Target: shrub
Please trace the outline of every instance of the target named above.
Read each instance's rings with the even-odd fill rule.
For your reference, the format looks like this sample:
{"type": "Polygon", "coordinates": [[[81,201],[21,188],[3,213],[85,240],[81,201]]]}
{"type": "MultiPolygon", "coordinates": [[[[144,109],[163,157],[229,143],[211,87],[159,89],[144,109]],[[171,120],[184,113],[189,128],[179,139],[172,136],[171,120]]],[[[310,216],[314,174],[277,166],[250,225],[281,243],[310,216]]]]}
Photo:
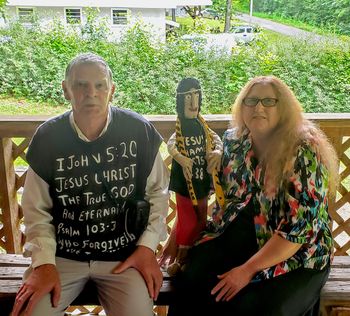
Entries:
{"type": "Polygon", "coordinates": [[[13,22],[9,28],[0,30],[0,39],[3,39],[0,49],[0,94],[22,97],[41,102],[48,101],[54,104],[64,103],[61,87],[65,66],[72,57],[81,52],[92,51],[104,57],[112,68],[116,85],[115,104],[125,108],[129,108],[144,114],[175,114],[175,92],[177,84],[182,78],[189,76],[197,77],[203,86],[204,94],[203,113],[228,113],[235,97],[246,81],[257,75],[272,74],[279,76],[294,90],[307,112],[349,112],[350,52],[348,42],[316,42],[279,37],[276,38],[263,34],[251,45],[236,46],[230,55],[204,51],[197,51],[187,42],[171,37],[165,45],[151,41],[151,35],[144,31],[142,24],[138,23],[128,31],[119,43],[108,42],[101,34],[104,27],[90,20],[93,25],[86,26],[83,36],[73,28],[68,28],[56,21],[50,31],[43,31],[37,24],[29,29],[13,22]]]}

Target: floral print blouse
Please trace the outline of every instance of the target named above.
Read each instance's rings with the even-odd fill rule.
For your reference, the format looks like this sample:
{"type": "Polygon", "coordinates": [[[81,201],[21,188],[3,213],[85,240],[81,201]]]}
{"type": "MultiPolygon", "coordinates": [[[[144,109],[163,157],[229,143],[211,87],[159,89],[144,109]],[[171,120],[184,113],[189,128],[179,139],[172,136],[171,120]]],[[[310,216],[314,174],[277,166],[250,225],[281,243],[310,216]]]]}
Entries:
{"type": "Polygon", "coordinates": [[[213,238],[222,233],[225,229],[248,204],[252,201],[254,209],[254,219],[257,241],[260,249],[275,233],[292,242],[304,244],[294,256],[283,262],[262,271],[255,276],[256,280],[274,277],[288,272],[297,268],[302,267],[320,270],[326,267],[330,263],[333,244],[332,236],[329,226],[331,220],[328,211],[328,202],[327,198],[328,186],[328,172],[313,148],[310,144],[304,143],[300,145],[297,151],[294,164],[294,170],[287,184],[274,189],[272,194],[267,194],[264,188],[264,173],[253,153],[251,138],[248,134],[237,138],[234,128],[225,132],[223,139],[224,149],[223,158],[222,183],[226,200],[226,208],[224,212],[218,208],[214,210],[212,221],[200,242],[213,238]]]}

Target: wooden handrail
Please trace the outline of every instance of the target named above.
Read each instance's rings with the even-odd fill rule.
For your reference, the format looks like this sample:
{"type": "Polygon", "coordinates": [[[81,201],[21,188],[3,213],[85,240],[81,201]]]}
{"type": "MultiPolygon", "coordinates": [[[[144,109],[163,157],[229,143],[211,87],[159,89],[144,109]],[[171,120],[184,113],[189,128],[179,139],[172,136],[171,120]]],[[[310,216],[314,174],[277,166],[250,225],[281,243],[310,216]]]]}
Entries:
{"type": "MultiPolygon", "coordinates": [[[[25,151],[31,138],[37,127],[51,117],[42,115],[36,116],[16,116],[0,115],[0,222],[4,225],[0,232],[0,248],[4,248],[9,253],[21,253],[22,236],[19,227],[22,216],[20,201],[17,200],[17,192],[21,190],[24,182],[25,174],[17,174],[13,162],[19,157],[25,159],[25,151]],[[16,145],[12,138],[25,138],[20,145],[16,145]]],[[[334,222],[334,235],[336,242],[336,255],[350,255],[350,238],[345,237],[350,235],[350,148],[350,113],[306,113],[305,117],[314,121],[321,127],[329,138],[337,151],[340,162],[340,177],[342,181],[338,195],[335,200],[330,200],[330,212],[334,222]]],[[[175,130],[176,115],[144,115],[147,119],[151,121],[166,141],[175,130]]],[[[220,135],[230,126],[231,114],[219,114],[217,115],[204,115],[210,127],[220,135]]],[[[174,218],[175,204],[171,201],[171,210],[168,217],[168,222],[174,218]]],[[[170,159],[167,160],[170,165],[170,159]]]]}

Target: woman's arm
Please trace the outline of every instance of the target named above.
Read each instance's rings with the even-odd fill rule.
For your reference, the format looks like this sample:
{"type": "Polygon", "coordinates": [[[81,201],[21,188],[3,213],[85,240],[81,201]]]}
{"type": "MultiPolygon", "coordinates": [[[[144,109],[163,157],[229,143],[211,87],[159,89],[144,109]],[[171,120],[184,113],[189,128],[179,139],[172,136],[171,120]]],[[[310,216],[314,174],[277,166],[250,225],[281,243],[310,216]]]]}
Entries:
{"type": "Polygon", "coordinates": [[[277,234],[274,234],[261,249],[244,264],[247,270],[251,272],[253,275],[262,270],[273,266],[290,258],[301,248],[302,244],[291,242],[285,239],[277,234]]]}
{"type": "Polygon", "coordinates": [[[219,283],[215,286],[211,292],[212,295],[216,295],[216,301],[221,301],[219,300],[227,301],[231,299],[243,288],[248,284],[256,273],[266,268],[268,268],[286,260],[291,257],[299,250],[302,245],[288,241],[277,234],[274,234],[272,238],[253,256],[248,261],[242,265],[234,268],[218,277],[220,279],[219,283]]]}
{"type": "MultiPolygon", "coordinates": [[[[232,269],[219,277],[220,281],[212,290],[212,294],[217,295],[216,300],[229,300],[241,289],[248,284],[256,273],[265,269],[281,264],[280,268],[285,268],[284,263],[296,253],[304,245],[314,245],[317,240],[321,236],[328,234],[327,193],[328,173],[320,162],[314,149],[311,146],[303,144],[299,149],[294,164],[293,172],[290,175],[288,184],[286,186],[281,205],[284,209],[284,214],[283,219],[273,235],[258,252],[242,265],[232,269]]],[[[305,247],[305,256],[312,256],[315,250],[311,250],[308,254],[308,247],[305,247]]],[[[328,245],[322,245],[326,254],[328,245]]],[[[274,269],[272,273],[277,272],[274,269]]]]}

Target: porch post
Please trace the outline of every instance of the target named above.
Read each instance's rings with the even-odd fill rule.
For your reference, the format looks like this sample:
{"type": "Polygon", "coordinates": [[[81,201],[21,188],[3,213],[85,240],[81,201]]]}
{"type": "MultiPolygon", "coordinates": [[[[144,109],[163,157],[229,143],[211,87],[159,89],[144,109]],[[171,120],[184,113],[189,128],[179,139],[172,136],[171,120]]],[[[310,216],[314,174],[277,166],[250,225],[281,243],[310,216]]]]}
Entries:
{"type": "Polygon", "coordinates": [[[22,253],[21,238],[22,235],[19,226],[19,206],[17,200],[16,177],[12,152],[13,148],[11,138],[0,138],[0,207],[1,211],[0,215],[3,226],[0,231],[0,238],[4,237],[5,242],[0,240],[0,246],[4,247],[7,253],[22,253]]]}

